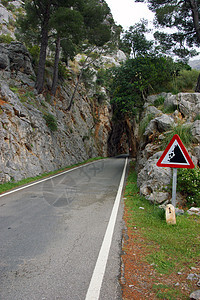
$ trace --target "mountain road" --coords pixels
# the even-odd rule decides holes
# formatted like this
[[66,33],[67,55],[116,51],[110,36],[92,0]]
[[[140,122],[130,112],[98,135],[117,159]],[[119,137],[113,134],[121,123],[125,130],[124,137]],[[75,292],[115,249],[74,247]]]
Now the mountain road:
[[121,242],[123,223],[123,207],[122,194],[126,173],[128,158],[121,157],[105,159],[83,165],[13,191],[0,195],[0,299],[6,300],[94,300],[121,299],[121,291],[119,282]]

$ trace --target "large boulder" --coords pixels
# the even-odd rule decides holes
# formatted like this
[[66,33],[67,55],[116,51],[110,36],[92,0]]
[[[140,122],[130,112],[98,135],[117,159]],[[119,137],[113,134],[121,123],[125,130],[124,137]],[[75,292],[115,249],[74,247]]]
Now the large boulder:
[[156,164],[158,160],[162,153],[163,152],[158,152],[155,154],[147,160],[145,164],[143,170],[142,168],[138,175],[137,184],[140,189],[140,193],[146,197],[146,198],[152,202],[158,203],[161,204],[167,200],[169,200],[170,195],[169,192],[169,187],[168,187],[171,181],[172,176],[172,172],[170,168],[161,168],[156,166]]
[[11,42],[11,43],[8,47],[8,54],[10,61],[10,67],[11,71],[20,71],[23,73],[30,75],[34,75],[34,71],[33,70],[31,61],[31,57],[28,51],[24,45],[22,43],[18,42]]
[[200,120],[196,120],[193,124],[191,130],[194,141],[195,142],[200,143]]
[[9,44],[0,44],[0,77],[5,80],[10,80],[15,75],[16,80],[15,84],[17,84],[17,80],[26,84],[30,85],[32,84],[30,78],[35,75],[32,65],[32,60],[30,55],[28,51],[24,45],[22,43],[18,42],[12,42],[8,45]]
[[171,129],[171,128],[175,123],[173,118],[165,114],[160,115],[162,116],[157,117],[150,121],[148,125],[145,130],[144,135],[144,137],[148,137],[157,132],[160,133],[165,132]]
[[0,44],[0,70],[2,70],[9,69],[10,65],[10,59],[9,61],[8,51],[7,47],[3,44]]
[[199,165],[200,167],[200,146],[196,146],[193,150],[194,154],[197,159],[197,165]]
[[198,113],[200,112],[200,93],[179,93],[178,96],[179,109],[180,111],[185,117],[192,118]]
[[164,103],[164,107],[174,107],[174,109],[177,109],[178,105],[178,99],[177,95],[174,95],[170,93],[166,95]]
[[174,122],[173,118],[165,114],[164,114],[161,116],[156,118],[155,120],[157,124],[158,131],[160,132],[164,132],[170,130],[172,126],[174,123]]
[[161,110],[160,110],[154,106],[148,106],[145,112],[145,116],[149,115],[153,115],[154,117],[161,116],[163,114]]

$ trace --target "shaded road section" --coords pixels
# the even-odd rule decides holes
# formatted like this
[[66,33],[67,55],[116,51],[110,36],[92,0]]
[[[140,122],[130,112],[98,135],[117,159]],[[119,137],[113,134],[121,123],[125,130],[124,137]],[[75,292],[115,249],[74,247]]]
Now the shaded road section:
[[[105,159],[80,167],[68,172],[11,194],[5,195],[0,198],[0,299],[14,300],[42,300],[61,299],[66,300],[85,299],[98,256],[110,217],[125,163],[125,158],[118,159]],[[118,281],[118,277],[120,273],[120,259],[122,220],[123,208],[121,203],[119,209],[110,251],[99,299],[121,299],[120,287]]]

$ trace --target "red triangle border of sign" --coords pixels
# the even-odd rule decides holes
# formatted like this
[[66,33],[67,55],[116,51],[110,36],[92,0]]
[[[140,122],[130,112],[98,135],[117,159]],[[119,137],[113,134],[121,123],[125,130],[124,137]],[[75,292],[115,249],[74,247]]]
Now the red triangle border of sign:
[[[190,157],[187,151],[180,138],[176,133],[171,140],[161,156],[156,165],[159,167],[163,167],[180,168],[184,168],[193,169],[195,167],[193,162]],[[184,154],[189,164],[189,165],[179,164],[173,163],[175,164],[168,164],[162,163],[162,162],[167,154],[170,148],[176,139],[177,143],[178,141],[179,146]]]

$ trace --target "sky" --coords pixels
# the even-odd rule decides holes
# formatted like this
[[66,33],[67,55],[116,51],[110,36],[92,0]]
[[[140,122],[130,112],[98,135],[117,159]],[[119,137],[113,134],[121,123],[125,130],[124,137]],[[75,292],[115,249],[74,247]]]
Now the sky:
[[149,20],[149,22],[153,22],[153,13],[148,9],[147,4],[141,3],[137,3],[133,0],[105,0],[111,10],[111,12],[115,21],[117,25],[122,25],[122,27],[126,30],[131,26],[140,21],[140,19],[144,18]]
[[[154,14],[148,9],[147,4],[143,3],[137,3],[133,0],[105,0],[108,5],[110,9],[116,24],[119,25],[123,25],[121,26],[125,29],[123,30],[128,30],[130,26],[131,26],[140,21],[140,19],[145,18],[143,19],[148,19],[149,23],[148,28],[153,28],[153,20]],[[191,60],[200,59],[200,55],[191,59]],[[151,40],[153,37],[150,33],[149,36]],[[196,50],[199,51],[199,49]]]

